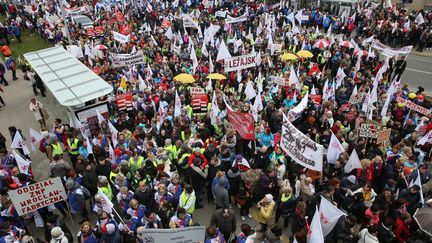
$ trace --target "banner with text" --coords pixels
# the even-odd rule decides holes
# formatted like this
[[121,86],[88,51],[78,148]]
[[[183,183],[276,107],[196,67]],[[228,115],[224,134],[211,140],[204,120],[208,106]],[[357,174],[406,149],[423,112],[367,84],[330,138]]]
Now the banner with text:
[[115,40],[121,43],[125,43],[129,42],[130,38],[130,35],[124,35],[120,33],[113,31],[113,36],[114,40]]
[[397,97],[397,102],[400,103],[404,104],[406,106],[411,109],[424,115],[428,115],[430,114],[430,110],[427,109],[412,102],[408,100],[404,99],[400,97]]
[[254,125],[254,119],[252,114],[250,113],[235,112],[229,109],[227,109],[228,113],[228,118],[231,123],[240,136],[242,138],[246,140],[255,140]]
[[230,24],[234,23],[243,22],[247,20],[248,18],[248,14],[249,16],[248,12],[245,12],[244,14],[238,17],[232,17],[228,15],[227,15],[225,20],[225,24]]
[[85,5],[84,6],[71,8],[66,8],[62,9],[62,13],[63,17],[68,16],[73,16],[82,15],[90,12],[91,10],[91,8],[89,6]]
[[227,58],[226,58],[224,63],[225,71],[226,72],[237,71],[257,66],[256,65],[256,54],[257,53],[253,52],[245,55]]
[[359,136],[361,137],[372,138],[377,138],[378,136],[378,130],[375,124],[369,123],[371,124],[363,123],[360,128],[360,132]]
[[414,46],[406,46],[398,48],[393,48],[389,46],[382,44],[379,40],[373,39],[371,43],[371,47],[376,49],[379,50],[393,53],[402,54],[409,54],[411,51],[413,47]]
[[194,226],[190,227],[171,229],[145,229],[142,234],[144,243],[145,242],[153,243],[156,242],[182,243],[187,242],[204,242],[205,236],[205,226]]
[[191,87],[192,104],[193,112],[194,113],[205,113],[207,112],[208,102],[208,98],[207,94],[203,88],[193,87]]
[[67,200],[67,196],[60,177],[56,177],[51,179],[37,183],[26,186],[15,190],[10,190],[8,193],[17,212],[19,216],[32,212],[36,210],[61,201]]
[[143,52],[144,51],[140,50],[136,52],[131,54],[126,54],[110,53],[112,60],[113,66],[115,67],[132,66],[130,65],[142,64],[144,63],[144,59]]
[[321,144],[316,143],[308,137],[299,131],[292,123],[288,121],[286,116],[284,115],[282,126],[282,135],[280,143],[282,149],[295,161],[306,168],[313,170],[319,171],[321,172],[323,168],[323,154],[324,148]]

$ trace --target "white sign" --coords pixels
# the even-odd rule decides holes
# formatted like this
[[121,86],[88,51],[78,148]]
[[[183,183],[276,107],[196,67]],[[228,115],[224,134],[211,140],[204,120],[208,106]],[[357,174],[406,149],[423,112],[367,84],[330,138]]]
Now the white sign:
[[113,36],[114,40],[119,41],[121,43],[126,43],[130,41],[130,35],[127,35],[127,36],[117,32],[113,31]]
[[302,15],[301,17],[301,21],[308,21],[309,20],[309,16],[307,15]]
[[109,114],[109,112],[108,107],[106,103],[102,103],[101,105],[95,106],[88,109],[84,109],[82,110],[76,111],[76,115],[77,115],[79,121],[84,124],[87,123],[88,119],[96,116],[96,111],[100,113],[101,114]]
[[136,52],[131,54],[124,54],[110,53],[112,60],[112,65],[115,67],[132,66],[130,65],[142,64],[144,63],[144,59],[143,52],[144,51],[140,50]]
[[282,135],[280,143],[282,149],[295,161],[306,168],[317,171],[322,171],[323,165],[323,154],[324,148],[321,144],[316,143],[307,136],[302,133],[293,125],[288,121],[287,117],[284,115],[282,126]]
[[288,85],[288,81],[287,83],[285,77],[281,77],[273,76],[274,75],[270,76],[271,83],[269,81],[269,84],[274,84],[275,83],[281,86],[286,86]]
[[205,236],[205,226],[194,226],[190,227],[171,229],[145,229],[142,234],[143,238],[143,242],[155,243],[156,242],[182,243],[191,242],[204,242]]
[[409,54],[411,51],[413,47],[412,45],[398,48],[392,48],[389,46],[382,44],[379,40],[373,39],[371,43],[371,47],[382,51],[387,50],[387,53],[390,53],[390,50],[392,53],[405,54]]
[[274,44],[276,43],[272,44],[270,48],[275,52],[281,52],[282,50],[282,44]]
[[216,17],[225,18],[227,14],[227,11],[223,11],[219,10],[220,11],[216,11],[215,15]]
[[248,18],[248,14],[249,16],[248,12],[245,12],[244,14],[238,17],[232,17],[228,15],[227,16],[225,20],[225,24],[230,24],[234,23],[243,22],[247,20]]
[[14,190],[10,190],[8,193],[17,212],[19,216],[32,212],[36,210],[61,201],[67,200],[67,196],[61,180],[59,177],[57,177],[48,180],[33,184]]
[[225,60],[224,64],[225,72],[236,71],[253,67],[257,66],[256,65],[256,54],[257,53],[253,52],[245,55],[227,58]]
[[66,45],[67,51],[68,52],[74,57],[77,58],[83,58],[84,56],[82,50],[82,48],[76,45],[68,45],[67,47]]
[[183,15],[183,24],[184,28],[198,28],[198,22],[192,19],[193,18],[189,15]]
[[78,7],[72,8],[66,8],[62,9],[62,15],[65,16],[71,16],[82,15],[87,13],[91,11],[90,7],[85,5],[85,6]]

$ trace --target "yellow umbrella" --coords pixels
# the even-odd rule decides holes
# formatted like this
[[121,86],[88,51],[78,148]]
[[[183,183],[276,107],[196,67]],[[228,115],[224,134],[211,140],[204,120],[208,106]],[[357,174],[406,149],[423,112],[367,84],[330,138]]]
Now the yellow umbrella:
[[207,77],[208,79],[223,80],[227,78],[223,75],[218,73],[213,73],[211,75],[210,73]]
[[297,55],[305,58],[309,58],[313,57],[313,55],[310,51],[304,50],[300,50],[298,53],[297,51]]
[[290,53],[284,53],[284,54],[280,56],[281,60],[285,61],[286,60],[295,60],[299,58],[294,54]]
[[195,78],[191,75],[189,74],[184,73],[180,74],[174,77],[174,80],[182,83],[191,83],[195,82]]

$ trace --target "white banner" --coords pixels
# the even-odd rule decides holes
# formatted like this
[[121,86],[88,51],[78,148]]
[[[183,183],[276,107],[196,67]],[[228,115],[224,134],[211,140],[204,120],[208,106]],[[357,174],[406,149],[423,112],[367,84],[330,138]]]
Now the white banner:
[[127,35],[127,36],[117,32],[113,31],[113,36],[114,40],[118,41],[122,43],[126,43],[130,41],[130,35]]
[[91,10],[91,8],[89,6],[85,5],[85,6],[70,8],[66,8],[62,9],[62,15],[65,16],[71,16],[82,15],[90,12]]
[[323,167],[323,154],[324,148],[321,144],[316,143],[307,136],[302,133],[293,125],[288,121],[287,117],[284,115],[282,126],[282,137],[280,143],[282,149],[295,161],[301,165],[307,168],[321,172]]
[[247,12],[244,13],[244,14],[238,17],[232,17],[228,15],[227,15],[225,20],[225,24],[229,24],[241,22],[246,21],[248,18],[249,13]]
[[204,242],[205,238],[205,226],[194,226],[190,227],[171,229],[145,229],[142,235],[145,242],[166,242],[173,243],[196,242]]
[[216,17],[225,18],[227,14],[227,11],[223,11],[219,10],[220,11],[216,11],[215,15]]
[[113,66],[115,67],[132,66],[130,65],[143,64],[144,62],[144,58],[142,49],[132,54],[124,54],[110,53],[112,60]]
[[82,48],[76,45],[68,45],[66,46],[67,52],[69,52],[73,57],[78,58],[83,58],[84,56],[82,50]]
[[253,52],[245,55],[227,58],[225,60],[224,64],[225,72],[236,71],[253,67],[257,66],[256,65],[256,54],[257,53]]
[[17,212],[19,216],[32,212],[36,210],[61,201],[67,200],[67,196],[60,177],[56,177],[48,180],[33,184],[14,190],[10,190],[8,193]]
[[386,53],[390,53],[405,54],[409,54],[411,51],[413,47],[414,46],[406,46],[398,48],[392,48],[386,45],[382,44],[379,40],[373,39],[371,42],[371,47],[382,51],[386,50]]
[[183,24],[184,28],[198,28],[198,22],[193,19],[190,15],[185,15],[187,14],[183,15]]

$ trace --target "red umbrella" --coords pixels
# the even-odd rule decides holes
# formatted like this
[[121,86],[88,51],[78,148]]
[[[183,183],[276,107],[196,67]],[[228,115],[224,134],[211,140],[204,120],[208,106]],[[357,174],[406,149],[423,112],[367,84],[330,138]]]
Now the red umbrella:
[[323,49],[329,46],[331,44],[327,41],[328,40],[320,39],[316,41],[314,45],[314,46],[318,48]]
[[357,50],[359,51],[354,51],[354,55],[363,56],[368,56],[369,54],[367,51],[363,50]]
[[344,47],[352,49],[350,48],[354,48],[353,44],[351,42],[347,41],[342,41],[340,45]]
[[109,48],[107,46],[100,44],[98,45],[96,45],[95,48],[99,50],[106,50]]

